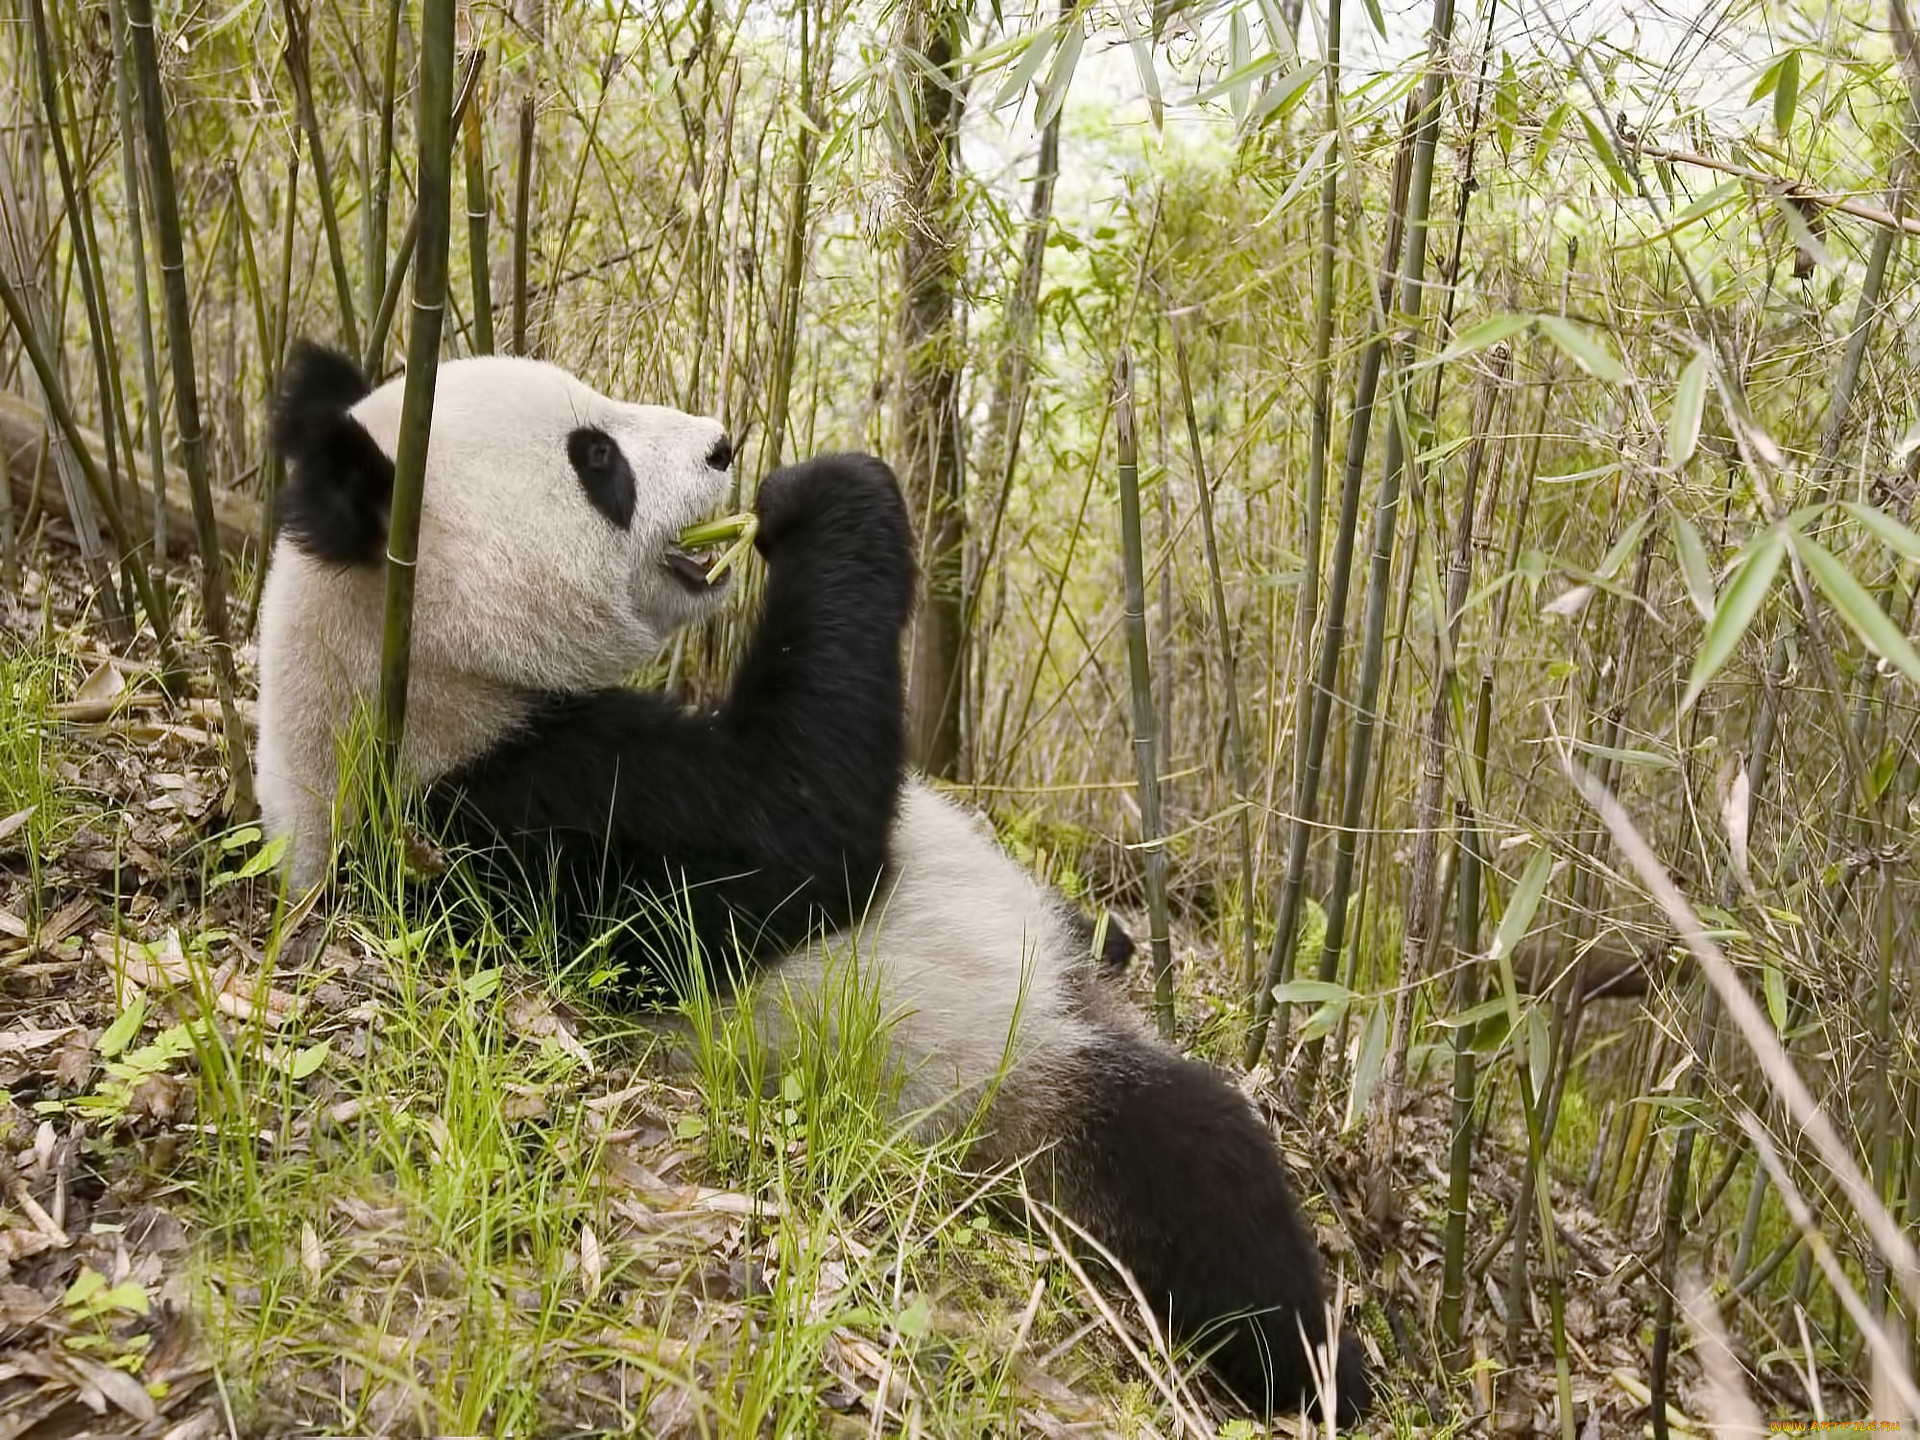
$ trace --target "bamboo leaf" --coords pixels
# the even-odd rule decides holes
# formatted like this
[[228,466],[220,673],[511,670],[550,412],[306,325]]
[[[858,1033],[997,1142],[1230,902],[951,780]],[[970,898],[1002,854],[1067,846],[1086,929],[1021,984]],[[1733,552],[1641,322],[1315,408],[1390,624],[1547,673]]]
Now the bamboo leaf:
[[1777,963],[1769,958],[1762,961],[1763,989],[1768,1010],[1776,1031],[1784,1034],[1787,1028],[1788,1014],[1787,992],[1784,976]]
[[1338,137],[1337,131],[1329,131],[1320,140],[1295,173],[1280,197],[1258,223],[1263,226],[1271,223],[1288,209],[1324,165]]
[[1529,930],[1552,870],[1552,855],[1544,849],[1537,849],[1533,855],[1515,888],[1488,952],[1489,958],[1505,963],[1509,962],[1513,949]]
[[1531,327],[1536,319],[1532,314],[1509,312],[1491,317],[1457,333],[1452,343],[1438,358],[1439,363],[1484,349]]
[[1696,353],[1682,372],[1676,391],[1667,431],[1668,462],[1677,469],[1684,466],[1696,451],[1707,389],[1708,372],[1705,353]]
[[1077,18],[1066,27],[1044,87],[1034,121],[1036,129],[1044,129],[1058,113],[1067,95],[1081,52],[1085,36],[1084,25]]
[[1150,39],[1135,32],[1130,16],[1130,7],[1123,3],[1118,8],[1119,19],[1133,57],[1136,70],[1149,107],[1151,122],[1156,132],[1162,130],[1164,118],[1164,102]]
[[1361,1040],[1349,1090],[1343,1129],[1351,1129],[1367,1111],[1368,1105],[1384,1073],[1389,1027],[1388,1006],[1375,1003],[1368,1011],[1362,1032]]
[[1229,107],[1237,122],[1243,122],[1248,112],[1252,81],[1244,75],[1251,58],[1250,36],[1243,9],[1235,5],[1229,16],[1229,67],[1239,77],[1229,93]]
[[1669,519],[1677,554],[1690,600],[1704,621],[1712,621],[1716,602],[1716,597],[1711,567],[1699,532],[1689,519],[1675,511]]
[[1057,23],[1050,23],[1025,38],[1024,46],[1007,77],[988,106],[988,110],[997,110],[1014,99],[1021,97],[1054,50],[1060,38],[1060,29]]
[[1596,119],[1589,113],[1582,111],[1581,117],[1590,145],[1606,170],[1616,189],[1623,195],[1634,194],[1634,185],[1619,161],[1610,137]]
[[1651,514],[1644,512],[1632,521],[1604,558],[1595,573],[1599,579],[1608,580],[1615,576],[1639,544]]
[[1332,1003],[1346,1003],[1354,999],[1354,992],[1335,982],[1312,979],[1297,979],[1273,987],[1273,998],[1281,1004],[1303,1004],[1318,1005]]
[[1847,501],[1841,507],[1888,548],[1903,559],[1911,561],[1920,561],[1920,535],[1880,509],[1857,502]]
[[1586,326],[1554,315],[1541,315],[1536,318],[1542,332],[1578,364],[1599,379],[1613,383],[1626,383],[1628,376],[1622,365],[1597,335]]
[[1797,48],[1788,51],[1780,58],[1773,87],[1773,119],[1776,132],[1784,136],[1789,129],[1799,96],[1800,80],[1800,52]]
[[[1255,104],[1246,124],[1251,128],[1259,128],[1277,115],[1283,115],[1307,91],[1307,87],[1317,78],[1324,67],[1321,61],[1312,61],[1289,72],[1263,94]],[[1330,132],[1326,139],[1332,139],[1337,132]]]
[[1821,591],[1870,650],[1901,670],[1912,681],[1920,684],[1920,655],[1879,604],[1836,556],[1812,539],[1795,532],[1793,546]]
[[1682,713],[1689,709],[1704,688],[1728,660],[1763,605],[1785,553],[1786,542],[1778,529],[1770,529],[1757,540],[1719,601],[1698,652],[1680,708]]
[[1379,0],[1364,0],[1369,18],[1379,36],[1383,39],[1387,36],[1387,29]]

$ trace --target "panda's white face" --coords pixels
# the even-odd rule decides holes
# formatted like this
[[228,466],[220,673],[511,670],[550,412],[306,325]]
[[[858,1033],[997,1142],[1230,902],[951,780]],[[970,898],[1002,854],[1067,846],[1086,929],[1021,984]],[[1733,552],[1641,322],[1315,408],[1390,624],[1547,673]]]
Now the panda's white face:
[[[673,632],[714,612],[726,587],[706,582],[703,567],[673,544],[679,531],[714,512],[728,494],[731,449],[718,422],[666,408],[610,400],[555,366],[520,358],[480,357],[447,363],[439,371],[420,532],[416,585],[415,656],[464,674],[533,689],[569,692],[616,683],[657,653]],[[369,395],[350,412],[384,451],[394,454],[404,386],[397,379]]]
[[[439,368],[419,536],[404,765],[417,781],[429,781],[481,753],[520,722],[534,693],[579,693],[620,683],[657,653],[676,629],[714,613],[727,592],[674,543],[680,530],[716,512],[728,492],[731,450],[719,423],[663,407],[618,403],[542,361],[488,357],[450,361]],[[269,832],[293,835],[292,878],[302,886],[323,875],[337,781],[336,744],[358,707],[374,701],[383,635],[385,525],[405,382],[396,380],[368,394],[349,359],[296,356],[292,399],[276,439],[296,471],[283,498],[294,502],[272,556],[260,613],[260,734],[257,785]]]

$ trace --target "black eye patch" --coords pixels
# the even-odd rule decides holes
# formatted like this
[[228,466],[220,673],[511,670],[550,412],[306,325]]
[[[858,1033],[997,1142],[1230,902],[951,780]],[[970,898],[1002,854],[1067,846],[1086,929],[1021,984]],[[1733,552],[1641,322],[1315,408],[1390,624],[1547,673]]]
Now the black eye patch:
[[629,528],[636,502],[635,478],[624,454],[612,437],[598,427],[582,426],[569,435],[567,445],[569,460],[589,500],[599,512],[621,529]]

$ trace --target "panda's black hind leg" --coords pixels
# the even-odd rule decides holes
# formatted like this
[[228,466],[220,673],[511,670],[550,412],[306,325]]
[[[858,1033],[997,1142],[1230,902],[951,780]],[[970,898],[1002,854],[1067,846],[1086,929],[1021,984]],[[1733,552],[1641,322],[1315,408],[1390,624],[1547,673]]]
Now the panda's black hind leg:
[[[1056,1141],[1043,1162],[1057,1203],[1128,1267],[1177,1342],[1207,1356],[1214,1372],[1250,1410],[1262,1415],[1320,1408],[1306,1347],[1324,1347],[1329,1316],[1319,1256],[1269,1136],[1241,1095],[1213,1070],[1164,1049],[1140,1034],[1123,1034],[1084,1056],[1055,1121]],[[1335,1419],[1344,1426],[1365,1411],[1371,1393],[1360,1349],[1350,1334],[1338,1348]]]

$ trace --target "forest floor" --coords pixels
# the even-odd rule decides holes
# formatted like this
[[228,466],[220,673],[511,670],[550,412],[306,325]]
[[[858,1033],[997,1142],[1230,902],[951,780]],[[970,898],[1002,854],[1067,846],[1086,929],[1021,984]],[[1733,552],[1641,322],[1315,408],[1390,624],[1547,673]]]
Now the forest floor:
[[[151,671],[111,649],[72,551],[58,546],[0,595],[0,1180],[0,1437],[366,1433],[1254,1435],[1155,1353],[1125,1289],[1076,1265],[1048,1238],[988,1224],[993,1196],[946,1157],[906,1144],[836,1079],[837,1054],[766,1102],[712,1064],[739,1033],[707,1015],[691,1072],[653,1064],[654,1034],[555,995],[532,973],[444,949],[437,937],[324,903],[289,917],[272,886],[244,874],[257,834],[227,829],[217,704],[162,705]],[[1503,1362],[1505,1252],[1486,1245],[1468,1307],[1473,1367],[1444,1390],[1431,1379],[1446,1198],[1447,1104],[1437,1085],[1418,1093],[1390,1175],[1365,1175],[1357,1140],[1309,1138],[1261,1076],[1250,1097],[1267,1112],[1334,1266],[1364,1281],[1354,1309],[1384,1400],[1366,1434],[1559,1434],[1545,1290],[1520,1328],[1519,1364]],[[1568,1269],[1566,1342],[1583,1438],[1641,1433],[1649,1286],[1635,1252],[1583,1206],[1576,1183],[1553,1195]],[[1469,1235],[1497,1236],[1521,1185],[1512,1145],[1479,1145]],[[1183,985],[1206,972],[1187,954]]]

